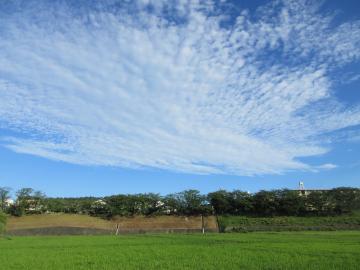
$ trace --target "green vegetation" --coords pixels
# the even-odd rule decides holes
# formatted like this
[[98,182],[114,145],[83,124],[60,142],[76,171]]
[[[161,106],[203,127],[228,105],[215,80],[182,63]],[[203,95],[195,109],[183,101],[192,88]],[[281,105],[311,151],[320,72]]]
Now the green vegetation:
[[219,229],[223,232],[241,232],[264,231],[293,231],[316,230],[360,230],[360,216],[358,213],[357,215],[347,216],[319,217],[253,217],[231,216],[224,216],[218,217]]
[[152,193],[140,194],[121,194],[99,198],[92,197],[78,198],[48,198],[41,192],[28,188],[23,188],[16,192],[16,203],[9,203],[9,189],[0,188],[0,198],[1,208],[13,216],[21,216],[25,214],[57,213],[84,214],[110,219],[119,216],[150,216],[163,215],[186,216],[229,215],[263,217],[288,216],[307,217],[320,216],[333,216],[348,215],[360,210],[360,189],[343,187],[329,190],[290,190],[286,189],[267,191],[263,190],[253,194],[237,190],[230,192],[221,190],[204,195],[196,190],[189,190],[164,196]]
[[7,218],[5,214],[4,213],[0,211],[0,236],[5,230],[6,226],[6,222]]
[[0,240],[0,260],[2,269],[30,269],[45,270],[57,269],[76,270],[87,269],[203,269],[301,269],[314,269],[318,270],[339,269],[358,269],[360,262],[360,232],[294,232],[292,233],[262,233],[240,234],[211,234],[205,235],[197,234],[184,235],[175,234],[110,236],[46,237],[15,237],[10,240]]
[[237,190],[230,192],[221,190],[208,194],[208,200],[217,215],[255,216],[261,217],[284,216],[328,216],[349,214],[360,209],[360,189],[356,188],[337,188],[329,190],[316,190],[305,192],[297,190],[287,190],[287,189],[267,191],[263,190],[253,194],[251,194]]
[[7,201],[10,197],[10,189],[6,187],[0,187],[0,211],[4,211],[3,212],[7,210]]

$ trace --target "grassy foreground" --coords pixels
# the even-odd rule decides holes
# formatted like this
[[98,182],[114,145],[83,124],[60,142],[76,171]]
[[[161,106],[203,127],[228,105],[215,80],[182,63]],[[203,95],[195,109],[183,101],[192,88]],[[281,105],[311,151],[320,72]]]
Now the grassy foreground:
[[14,269],[48,269],[145,269],[318,269],[359,269],[360,261],[360,232],[297,232],[275,233],[223,234],[186,234],[133,235],[119,236],[81,236],[37,237],[16,237],[9,239],[0,239],[0,268],[9,270]]

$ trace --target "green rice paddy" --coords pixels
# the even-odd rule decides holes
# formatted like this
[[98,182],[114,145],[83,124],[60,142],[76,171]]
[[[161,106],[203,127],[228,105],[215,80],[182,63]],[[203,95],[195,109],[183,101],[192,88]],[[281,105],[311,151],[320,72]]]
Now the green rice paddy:
[[360,231],[345,232],[292,232],[220,234],[176,234],[101,236],[69,236],[0,238],[0,269],[8,270],[15,269],[34,269],[38,270],[63,269],[69,270],[92,269],[98,270],[103,269],[314,269],[318,270],[341,269],[360,269]]

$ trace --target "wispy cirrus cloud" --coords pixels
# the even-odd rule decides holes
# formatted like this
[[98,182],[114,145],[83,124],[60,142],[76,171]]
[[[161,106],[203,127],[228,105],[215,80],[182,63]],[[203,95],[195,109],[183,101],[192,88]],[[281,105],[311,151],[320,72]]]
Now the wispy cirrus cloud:
[[[319,7],[304,1],[276,1],[258,9],[255,15],[243,10],[234,16],[227,13],[231,4],[208,1],[137,1],[129,3],[111,2],[73,6],[70,1],[49,2],[21,1],[2,8],[0,20],[0,128],[16,132],[16,136],[3,138],[4,145],[15,151],[78,164],[140,168],[149,167],[193,173],[210,173],[248,175],[280,173],[291,170],[313,170],[312,166],[300,161],[298,158],[324,154],[332,147],[322,142],[322,134],[360,125],[360,107],[345,108],[334,96],[332,85],[333,75],[346,65],[358,61],[360,57],[360,21],[353,21],[334,26],[331,16],[321,14]],[[317,169],[331,169],[337,166],[330,163],[315,167]]]

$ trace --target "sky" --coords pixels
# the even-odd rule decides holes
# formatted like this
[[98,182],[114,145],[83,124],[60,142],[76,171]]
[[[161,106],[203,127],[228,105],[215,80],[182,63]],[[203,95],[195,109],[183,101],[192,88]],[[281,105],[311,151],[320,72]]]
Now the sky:
[[149,0],[127,1],[14,0],[0,2],[0,185],[13,188],[32,187],[52,196],[101,196],[120,193],[152,192],[166,194],[195,188],[205,193],[219,189],[238,189],[253,192],[263,189],[296,188],[300,180],[307,188],[360,187],[360,5],[357,0],[329,1],[275,1]]

